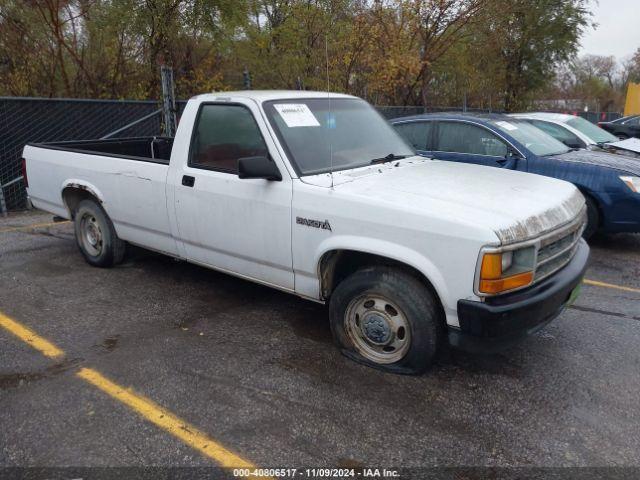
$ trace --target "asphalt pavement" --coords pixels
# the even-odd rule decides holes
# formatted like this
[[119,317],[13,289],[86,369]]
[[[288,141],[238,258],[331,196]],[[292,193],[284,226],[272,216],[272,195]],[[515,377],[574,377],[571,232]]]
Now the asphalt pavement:
[[530,466],[563,467],[640,466],[640,235],[611,236],[594,239],[588,279],[576,304],[540,333],[497,355],[481,356],[451,350],[425,375],[413,377],[386,374],[349,361],[333,347],[325,307],[256,284],[138,249],[131,249],[124,264],[110,270],[88,266],[76,248],[71,223],[53,224],[50,214],[27,212],[0,219],[0,311],[65,352],[50,358],[13,334],[0,328],[0,467],[49,466],[212,466],[218,457],[204,454],[193,443],[154,423],[114,393],[79,378],[79,370],[90,369],[196,428],[205,438],[260,467],[468,466]]

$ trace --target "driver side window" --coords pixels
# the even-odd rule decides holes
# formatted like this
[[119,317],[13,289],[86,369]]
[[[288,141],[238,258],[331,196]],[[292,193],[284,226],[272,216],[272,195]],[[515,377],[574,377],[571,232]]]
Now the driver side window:
[[258,126],[249,109],[241,105],[204,104],[199,112],[192,142],[189,163],[191,167],[237,174],[238,158],[257,156],[268,156],[268,150]]
[[508,153],[508,148],[505,142],[485,128],[467,123],[459,122],[440,122],[436,141],[438,151],[445,152],[464,153],[478,155],[498,157],[505,157]]

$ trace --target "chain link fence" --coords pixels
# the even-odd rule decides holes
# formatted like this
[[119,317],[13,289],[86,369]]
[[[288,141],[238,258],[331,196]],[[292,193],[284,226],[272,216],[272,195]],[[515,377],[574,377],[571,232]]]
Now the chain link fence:
[[[157,103],[152,101],[115,101],[0,97],[0,190],[0,200],[4,197],[4,211],[20,209],[26,207],[26,192],[22,181],[21,162],[22,151],[26,143],[89,139],[100,138],[120,129],[113,137],[138,136],[148,136],[160,134],[162,117]],[[145,120],[134,124],[129,128],[122,128],[146,116]]]
[[[21,170],[21,156],[25,143],[93,139],[106,137],[115,138],[161,135],[163,131],[163,120],[160,102],[151,101],[128,101],[0,97],[0,214],[9,210],[18,210],[26,207],[26,193]],[[433,112],[461,112],[462,108],[456,107],[377,106],[378,111],[387,119]],[[563,112],[582,116],[595,123],[599,121],[609,121],[619,117],[619,113],[567,111]],[[178,118],[187,102],[179,101],[175,103],[178,111]],[[487,113],[487,109],[477,109],[467,108],[466,112]]]

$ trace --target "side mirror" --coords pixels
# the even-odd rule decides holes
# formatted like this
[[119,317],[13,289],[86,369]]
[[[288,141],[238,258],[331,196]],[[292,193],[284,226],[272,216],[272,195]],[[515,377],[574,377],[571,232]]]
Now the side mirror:
[[282,176],[274,161],[267,156],[255,156],[253,157],[245,157],[238,159],[238,177],[241,179],[265,179],[271,181],[282,181]]
[[510,147],[505,158],[508,160],[523,160],[524,158],[518,151],[513,148]]
[[510,147],[503,159],[501,156],[497,161],[498,166],[502,168],[511,169],[515,169],[517,165],[517,161],[525,159],[515,150]]

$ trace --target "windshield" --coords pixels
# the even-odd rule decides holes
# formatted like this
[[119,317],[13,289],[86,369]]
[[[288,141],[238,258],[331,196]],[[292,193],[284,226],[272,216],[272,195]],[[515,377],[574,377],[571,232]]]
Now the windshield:
[[318,98],[287,99],[264,102],[264,109],[271,124],[301,176],[366,166],[376,160],[398,156],[414,156],[415,152],[395,131],[373,107],[363,100],[346,98]]
[[580,117],[576,117],[567,121],[567,125],[571,126],[582,133],[596,143],[610,142],[614,142],[618,140],[615,136],[597,126],[585,119]]
[[564,144],[526,121],[509,119],[508,121],[493,121],[492,123],[505,134],[509,135],[519,142],[536,155],[541,156],[555,155],[568,152],[569,150]]

